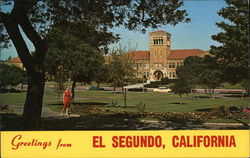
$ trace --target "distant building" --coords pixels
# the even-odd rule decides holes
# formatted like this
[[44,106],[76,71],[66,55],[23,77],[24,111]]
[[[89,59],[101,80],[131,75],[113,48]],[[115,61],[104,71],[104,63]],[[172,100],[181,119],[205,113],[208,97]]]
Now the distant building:
[[19,67],[22,69],[23,69],[23,64],[20,59],[19,57],[16,57],[12,59],[9,61],[9,63]]
[[150,33],[150,50],[148,51],[133,51],[129,52],[126,54],[129,59],[134,63],[134,68],[136,69],[138,78],[143,76],[143,73],[147,78],[150,81],[155,81],[160,80],[165,77],[167,77],[171,79],[173,79],[177,78],[176,72],[176,68],[179,66],[183,65],[183,62],[186,57],[193,56],[197,56],[202,57],[209,54],[208,53],[208,52],[198,49],[189,49],[171,50],[171,35],[168,33],[164,31],[156,31]]

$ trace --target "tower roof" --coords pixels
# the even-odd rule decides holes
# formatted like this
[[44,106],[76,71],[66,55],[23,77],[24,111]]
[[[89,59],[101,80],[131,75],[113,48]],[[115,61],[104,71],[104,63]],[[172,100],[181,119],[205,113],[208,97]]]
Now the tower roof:
[[150,34],[166,34],[170,36],[171,36],[171,34],[165,31],[161,30],[157,30],[157,31],[150,32]]

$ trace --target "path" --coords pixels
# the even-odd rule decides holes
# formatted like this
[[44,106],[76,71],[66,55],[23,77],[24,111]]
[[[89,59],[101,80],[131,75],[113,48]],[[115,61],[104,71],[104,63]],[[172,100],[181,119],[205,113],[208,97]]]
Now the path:
[[[4,105],[4,107],[1,107],[0,111],[5,111],[3,110],[7,111],[6,110],[12,113],[19,114],[20,116],[23,112],[23,106],[8,105]],[[48,117],[60,117],[60,113],[56,112],[53,111],[46,107],[44,107],[43,106],[42,111],[41,117],[45,118]],[[67,117],[78,117],[81,115],[71,114],[71,115]]]

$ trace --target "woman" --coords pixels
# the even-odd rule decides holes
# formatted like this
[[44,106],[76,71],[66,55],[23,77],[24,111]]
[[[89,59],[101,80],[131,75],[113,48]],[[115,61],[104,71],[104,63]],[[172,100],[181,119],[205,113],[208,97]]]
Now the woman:
[[68,86],[63,94],[63,100],[64,106],[61,112],[61,117],[63,114],[64,110],[66,110],[66,116],[70,116],[68,115],[68,111],[70,106],[70,104],[71,93]]

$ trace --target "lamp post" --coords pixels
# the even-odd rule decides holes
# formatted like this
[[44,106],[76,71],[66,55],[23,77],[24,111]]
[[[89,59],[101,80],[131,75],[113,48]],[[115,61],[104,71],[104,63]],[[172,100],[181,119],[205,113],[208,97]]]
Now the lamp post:
[[144,60],[142,63],[142,76],[143,84],[142,89],[143,87],[143,94],[144,92]]

